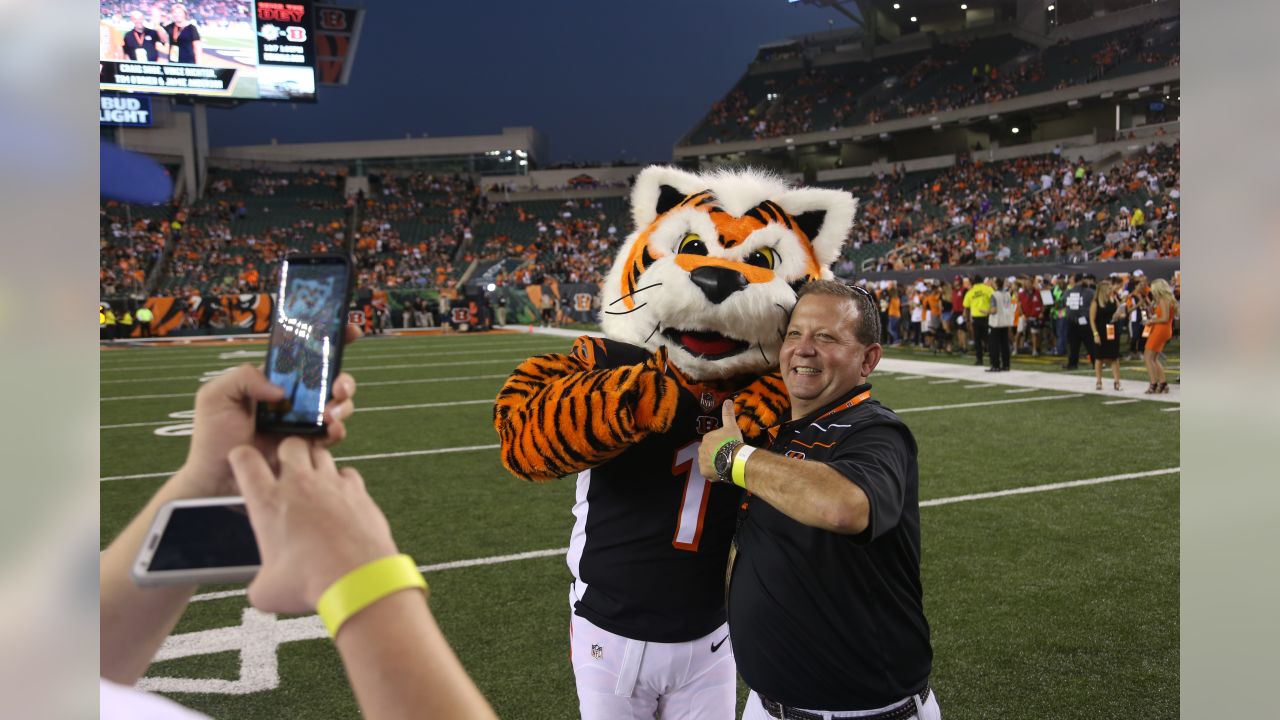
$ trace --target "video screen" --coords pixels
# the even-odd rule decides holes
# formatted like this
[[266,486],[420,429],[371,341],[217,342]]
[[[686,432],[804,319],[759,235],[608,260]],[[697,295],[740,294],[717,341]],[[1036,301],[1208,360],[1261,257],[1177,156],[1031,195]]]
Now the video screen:
[[244,505],[230,506],[184,507],[174,509],[149,566],[149,571],[159,571],[254,566],[261,564],[259,552]]
[[271,419],[279,424],[321,426],[330,388],[337,371],[336,360],[344,329],[346,309],[347,266],[342,264],[292,263],[286,260],[282,268],[281,289],[277,297],[276,319],[272,327],[271,346],[266,365],[269,381],[285,389],[284,402],[268,404]]
[[120,0],[100,0],[100,90],[249,99],[311,101],[315,99],[315,62],[312,2],[308,0],[293,2],[257,2],[253,0],[191,0],[179,3]]

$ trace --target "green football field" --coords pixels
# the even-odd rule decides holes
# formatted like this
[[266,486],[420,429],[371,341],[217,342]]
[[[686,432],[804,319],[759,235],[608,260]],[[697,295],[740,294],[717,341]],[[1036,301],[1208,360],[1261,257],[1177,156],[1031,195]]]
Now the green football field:
[[[872,379],[874,397],[901,413],[920,443],[923,583],[935,654],[932,681],[946,718],[1170,718],[1178,716],[1179,413],[1177,404],[924,378],[877,372]],[[564,555],[572,525],[573,479],[535,485],[516,480],[500,467],[491,421],[493,397],[513,365],[532,354],[568,351],[569,337],[493,334],[364,339],[348,349],[344,365],[358,380],[357,412],[348,422],[349,438],[333,452],[359,471],[388,517],[401,549],[426,567],[433,611],[473,678],[503,718],[571,718],[578,714],[568,654],[567,570]],[[276,617],[249,610],[241,587],[202,588],[143,684],[218,718],[358,718],[339,660],[315,617]],[[101,534],[105,546],[184,457],[192,398],[201,378],[244,361],[260,362],[265,345],[220,343],[213,346],[108,350],[101,353]]]

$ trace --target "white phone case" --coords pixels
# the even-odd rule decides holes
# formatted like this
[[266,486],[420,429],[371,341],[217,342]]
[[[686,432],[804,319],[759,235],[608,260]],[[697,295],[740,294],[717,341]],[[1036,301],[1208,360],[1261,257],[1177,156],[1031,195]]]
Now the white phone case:
[[159,509],[131,568],[131,577],[139,586],[156,586],[180,584],[233,583],[250,581],[260,569],[259,565],[156,571],[149,570],[150,563],[164,533],[174,509],[178,508],[235,505],[244,506],[244,498],[237,496],[187,499],[171,501]]

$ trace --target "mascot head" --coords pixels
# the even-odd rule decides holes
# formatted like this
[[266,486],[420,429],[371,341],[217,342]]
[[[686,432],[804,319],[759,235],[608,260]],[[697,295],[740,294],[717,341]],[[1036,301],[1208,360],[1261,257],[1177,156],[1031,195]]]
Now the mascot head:
[[832,278],[831,267],[852,225],[857,201],[846,191],[792,187],[777,177],[754,169],[696,174],[658,165],[639,173],[631,196],[634,230],[620,249],[601,292],[601,326],[607,337],[656,350],[666,346],[669,359],[694,381],[763,373],[776,366],[786,324],[800,285],[810,280]]

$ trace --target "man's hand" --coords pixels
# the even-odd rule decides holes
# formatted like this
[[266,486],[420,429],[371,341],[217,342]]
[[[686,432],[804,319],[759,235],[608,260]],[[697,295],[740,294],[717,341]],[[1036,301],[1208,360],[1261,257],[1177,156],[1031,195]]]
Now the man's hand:
[[[239,445],[252,444],[273,465],[276,461],[276,449],[285,435],[258,435],[255,431],[255,409],[257,403],[283,399],[283,389],[270,383],[261,369],[245,364],[210,381],[196,394],[194,428],[187,458],[177,476],[190,486],[192,496],[220,496],[237,494],[227,458],[231,450]],[[325,410],[327,433],[320,441],[327,447],[346,438],[345,419],[353,413],[356,384],[352,375],[343,372],[334,381],[331,400]],[[357,327],[348,324],[345,341],[349,344],[361,335]]]
[[274,474],[264,455],[251,445],[238,446],[229,455],[237,486],[243,493],[263,565],[248,590],[250,602],[257,608],[269,612],[299,613],[313,611],[321,594],[334,582],[361,565],[397,552],[387,520],[367,492],[360,474],[350,467],[339,470],[327,449],[299,437],[289,437],[278,445],[279,472]]
[[698,454],[699,469],[704,478],[713,482],[718,481],[719,477],[715,470],[715,455],[717,451],[724,442],[731,439],[742,441],[742,435],[737,423],[732,399],[726,399],[722,405],[722,426],[705,434],[702,439]]

